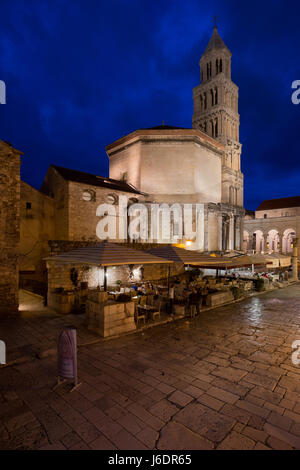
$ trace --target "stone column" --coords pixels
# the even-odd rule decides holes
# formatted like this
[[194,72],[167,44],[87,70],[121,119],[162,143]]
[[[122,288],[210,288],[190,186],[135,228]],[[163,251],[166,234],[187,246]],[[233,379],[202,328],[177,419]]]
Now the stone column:
[[242,233],[241,226],[241,219],[240,217],[236,217],[235,232],[235,248],[236,250],[240,250],[242,248],[241,239],[241,231]]
[[232,250],[234,249],[234,218],[233,214],[230,214],[229,229],[229,249]]
[[292,262],[293,276],[293,280],[298,280],[298,238],[294,238],[293,241],[293,251]]
[[282,241],[283,237],[280,233],[279,235],[278,245],[277,248],[279,253],[282,253]]
[[208,209],[209,208],[205,207],[204,212],[204,251],[208,251],[209,236],[208,219]]
[[242,251],[243,247],[243,236],[244,228],[243,217],[240,217],[240,248]]
[[219,214],[218,217],[218,232],[219,230],[218,237],[218,250],[221,251],[222,251],[222,214]]

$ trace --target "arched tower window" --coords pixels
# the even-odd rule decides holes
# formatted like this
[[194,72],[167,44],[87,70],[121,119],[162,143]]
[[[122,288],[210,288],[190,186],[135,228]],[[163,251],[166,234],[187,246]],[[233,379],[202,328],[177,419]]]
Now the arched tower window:
[[219,66],[219,71],[220,73],[224,70],[222,70],[223,68],[222,59],[220,59]]
[[205,91],[204,96],[204,109],[207,109],[207,94]]
[[215,131],[214,127],[214,123],[212,119],[210,122],[211,134],[211,135],[214,139],[214,129]]
[[218,136],[218,119],[217,118],[215,124],[215,128],[214,137],[217,138]]
[[215,95],[214,104],[217,105],[218,103],[218,90],[219,89],[215,88]]
[[216,74],[220,73],[219,72],[219,61],[220,60],[216,59]]
[[204,96],[200,95],[200,110],[203,111],[203,97]]
[[214,106],[214,94],[212,89],[210,90],[211,100],[211,106]]

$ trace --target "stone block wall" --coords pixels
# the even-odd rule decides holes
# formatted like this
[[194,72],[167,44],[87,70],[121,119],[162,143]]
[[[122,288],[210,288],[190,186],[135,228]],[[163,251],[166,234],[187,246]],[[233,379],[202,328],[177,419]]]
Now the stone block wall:
[[50,167],[41,188],[41,192],[50,197],[53,198],[55,210],[55,219],[54,223],[55,231],[55,238],[61,240],[69,240],[69,182],[64,179],[54,168]]
[[134,302],[121,303],[111,302],[107,303],[107,304],[96,302],[89,298],[86,307],[86,313],[88,328],[103,337],[115,336],[131,332],[136,330],[136,325],[134,319]]
[[17,151],[8,143],[0,141],[0,239],[0,317],[7,314],[16,313],[18,309],[18,271],[19,251],[20,229],[20,158],[21,152]]
[[20,217],[20,271],[24,273],[33,272],[37,275],[37,279],[44,280],[44,274],[45,264],[42,259],[49,255],[49,248],[48,241],[55,238],[54,213],[54,200],[22,181],[21,182]]

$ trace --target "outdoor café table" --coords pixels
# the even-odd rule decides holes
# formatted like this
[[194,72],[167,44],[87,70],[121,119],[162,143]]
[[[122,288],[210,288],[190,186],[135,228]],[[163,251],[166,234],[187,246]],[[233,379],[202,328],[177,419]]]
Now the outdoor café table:
[[137,305],[137,308],[140,310],[145,312],[147,319],[147,320],[149,319],[149,315],[151,312],[155,312],[157,309],[154,307],[150,305],[146,305],[142,306],[143,305]]
[[116,300],[118,295],[122,294],[118,291],[111,291],[109,292],[108,293],[108,294],[113,296],[114,298],[114,300]]

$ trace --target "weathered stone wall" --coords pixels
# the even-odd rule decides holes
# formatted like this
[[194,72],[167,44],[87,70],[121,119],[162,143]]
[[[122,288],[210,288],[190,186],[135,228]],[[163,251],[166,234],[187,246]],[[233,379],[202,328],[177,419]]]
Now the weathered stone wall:
[[20,271],[24,272],[33,271],[41,280],[43,277],[43,272],[45,265],[42,260],[49,254],[49,249],[48,241],[55,238],[54,202],[53,199],[38,191],[26,183],[21,180],[20,224]]
[[40,191],[54,199],[55,217],[55,239],[62,240],[69,240],[69,182],[64,179],[54,168],[50,167],[48,171]]
[[[143,202],[145,198],[137,194],[118,191],[113,191],[108,188],[93,186],[75,182],[69,182],[68,219],[68,240],[89,240],[100,241],[96,234],[97,225],[100,221],[100,217],[96,215],[96,210],[99,205],[108,203],[107,196],[113,196],[116,201],[116,205],[112,206],[116,209],[116,215],[115,219],[116,223],[116,240],[120,240],[119,231],[119,205],[119,196],[126,196],[130,205],[130,199],[132,199]],[[93,196],[92,201],[87,201],[83,200],[83,191],[89,191]]]
[[178,130],[152,130],[138,131],[126,137],[122,143],[122,139],[108,146],[107,150],[110,160],[110,177],[117,179],[122,173],[127,173],[128,182],[134,185],[140,190],[150,195],[150,199],[154,199],[159,202],[183,202],[190,203],[221,202],[221,179],[223,146],[201,133],[192,129]]
[[20,233],[20,152],[14,149],[10,144],[0,141],[0,211],[1,215],[0,220],[0,316],[17,312],[18,308],[18,257]]
[[[47,261],[48,277],[48,292],[54,292],[56,288],[61,288],[67,291],[74,290],[75,286],[71,279],[71,269],[75,268],[78,274],[77,283],[79,286],[81,282],[87,282],[89,288],[94,288],[104,286],[104,273],[103,268],[99,267],[59,263],[53,260]],[[166,264],[150,264],[144,265],[143,280],[141,275],[141,265],[107,267],[107,284],[109,288],[115,289],[118,285],[117,281],[121,281],[123,285],[129,285],[144,280],[149,281],[156,281],[161,279],[166,280],[168,273],[168,269]],[[183,264],[176,263],[170,266],[170,276],[175,276],[184,272]]]

